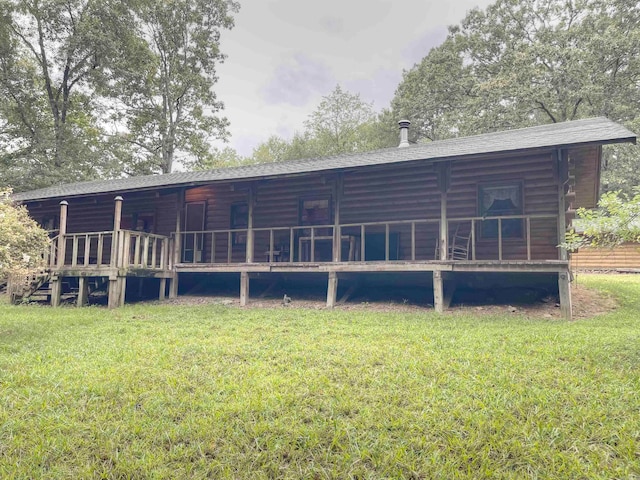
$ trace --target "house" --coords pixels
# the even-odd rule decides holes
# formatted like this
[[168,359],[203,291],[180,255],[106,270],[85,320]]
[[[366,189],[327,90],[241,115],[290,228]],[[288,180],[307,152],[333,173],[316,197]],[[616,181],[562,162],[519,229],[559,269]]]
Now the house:
[[558,247],[575,208],[596,206],[603,145],[637,140],[633,133],[606,118],[596,118],[414,145],[407,144],[408,122],[400,122],[401,147],[340,156],[195,172],[185,172],[61,185],[14,195],[42,225],[54,232],[48,270],[36,284],[50,282],[51,305],[58,305],[67,278],[77,283],[79,304],[85,303],[89,284],[108,283],[109,306],[123,305],[128,282],[133,278],[156,279],[160,298],[178,295],[178,282],[192,274],[218,275],[232,273],[239,277],[241,305],[248,301],[251,277],[281,273],[322,275],[327,280],[327,305],[335,305],[339,279],[349,275],[411,272],[429,279],[436,311],[446,308],[454,286],[462,277],[493,273],[533,279],[540,275],[556,277],[562,312],[569,319],[571,314],[569,262],[567,252]]

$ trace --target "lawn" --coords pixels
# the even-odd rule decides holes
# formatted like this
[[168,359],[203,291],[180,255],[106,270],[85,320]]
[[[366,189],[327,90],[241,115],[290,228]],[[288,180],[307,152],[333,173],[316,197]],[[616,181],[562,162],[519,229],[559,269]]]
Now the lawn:
[[219,305],[184,306],[135,305],[112,311],[101,308],[0,307],[0,478],[401,478],[640,478],[640,276],[582,276],[579,281],[617,296],[621,306],[614,313],[574,322],[509,315],[436,314],[427,310],[422,314],[290,309],[245,309]]

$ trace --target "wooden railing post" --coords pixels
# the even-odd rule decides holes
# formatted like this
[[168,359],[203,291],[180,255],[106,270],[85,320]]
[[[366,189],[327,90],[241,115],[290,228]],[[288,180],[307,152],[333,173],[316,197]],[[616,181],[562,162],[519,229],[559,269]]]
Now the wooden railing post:
[[117,267],[119,264],[118,253],[120,249],[120,244],[121,240],[120,237],[121,223],[122,211],[123,197],[118,195],[115,199],[114,217],[113,236],[111,244],[111,248],[110,263],[112,267]]
[[60,267],[64,266],[66,253],[66,242],[67,222],[68,206],[68,202],[64,200],[60,202],[60,224],[58,240],[58,251],[57,266]]

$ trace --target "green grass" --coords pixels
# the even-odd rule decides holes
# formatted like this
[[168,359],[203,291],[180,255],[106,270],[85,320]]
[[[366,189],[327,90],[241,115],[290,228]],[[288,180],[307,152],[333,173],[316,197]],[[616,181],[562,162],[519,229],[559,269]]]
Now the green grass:
[[136,305],[117,310],[0,306],[0,478],[321,478],[640,478],[640,276],[581,276],[580,281],[618,296],[622,306],[612,314],[575,322],[510,316],[437,315],[427,310],[424,314],[298,310],[249,310],[220,306]]

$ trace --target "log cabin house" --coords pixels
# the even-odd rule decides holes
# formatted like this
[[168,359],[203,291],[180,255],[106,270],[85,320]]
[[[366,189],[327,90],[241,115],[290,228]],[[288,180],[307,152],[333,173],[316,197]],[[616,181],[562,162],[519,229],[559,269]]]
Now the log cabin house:
[[335,305],[339,279],[359,274],[411,272],[426,277],[433,290],[433,304],[438,312],[446,308],[459,277],[492,272],[534,279],[542,274],[556,278],[563,316],[571,318],[570,266],[567,252],[559,247],[575,208],[596,206],[603,144],[636,141],[634,133],[604,118],[595,118],[413,145],[407,142],[408,122],[400,122],[400,147],[347,155],[231,168],[200,172],[183,172],[61,185],[14,195],[16,200],[27,206],[32,216],[53,233],[47,271],[33,281],[27,294],[47,284],[51,305],[58,305],[68,279],[75,280],[78,305],[86,304],[89,286],[107,285],[110,308],[124,304],[127,281],[133,278],[156,279],[160,298],[177,296],[179,281],[189,275],[205,274],[210,278],[229,272],[239,276],[241,305],[249,300],[250,279],[257,275],[306,273],[324,276],[327,282],[327,306]]

